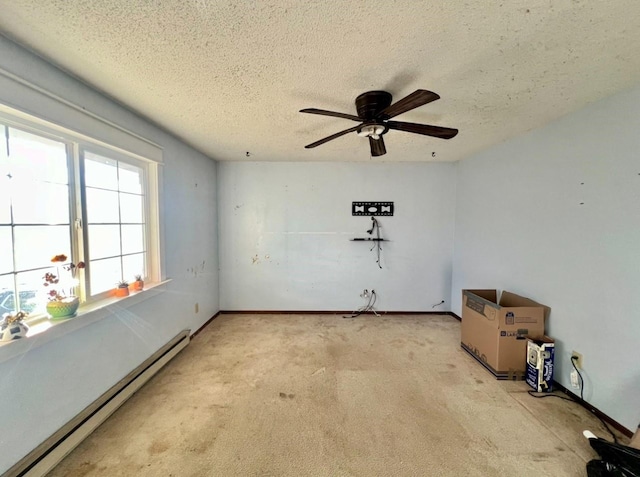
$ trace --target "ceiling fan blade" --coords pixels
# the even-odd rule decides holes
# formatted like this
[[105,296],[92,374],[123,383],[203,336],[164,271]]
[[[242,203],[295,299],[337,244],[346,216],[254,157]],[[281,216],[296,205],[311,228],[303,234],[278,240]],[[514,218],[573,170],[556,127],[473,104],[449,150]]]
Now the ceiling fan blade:
[[369,140],[371,149],[371,154],[373,157],[380,156],[386,154],[386,149],[384,143],[382,135],[377,140],[369,136]]
[[393,129],[407,132],[419,134],[446,139],[450,139],[454,137],[459,133],[457,129],[436,126],[419,124],[406,122],[391,121],[387,121],[384,123],[389,129]]
[[428,103],[436,100],[440,98],[439,94],[426,90],[419,89],[386,108],[376,116],[379,118],[389,119]]
[[360,122],[363,119],[356,116],[344,113],[330,111],[313,108],[301,109],[300,112],[305,113],[342,118]]
[[349,133],[355,131],[360,128],[362,124],[356,126],[342,131],[337,133],[305,146],[306,149],[313,148],[320,145],[332,140]]

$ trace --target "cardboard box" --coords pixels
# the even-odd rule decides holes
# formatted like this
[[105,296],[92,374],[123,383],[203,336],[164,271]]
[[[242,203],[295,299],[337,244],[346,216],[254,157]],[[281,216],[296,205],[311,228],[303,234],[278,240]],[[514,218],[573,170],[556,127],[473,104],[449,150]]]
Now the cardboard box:
[[497,300],[497,290],[462,290],[462,303],[461,346],[474,357],[498,379],[524,379],[526,368],[526,357],[527,337],[532,336],[544,336],[545,326],[545,319],[550,309],[530,299],[505,291],[501,294],[500,301]]
[[538,338],[529,338],[527,345],[526,381],[536,392],[548,392],[552,391],[554,363],[555,345],[554,340],[546,336]]

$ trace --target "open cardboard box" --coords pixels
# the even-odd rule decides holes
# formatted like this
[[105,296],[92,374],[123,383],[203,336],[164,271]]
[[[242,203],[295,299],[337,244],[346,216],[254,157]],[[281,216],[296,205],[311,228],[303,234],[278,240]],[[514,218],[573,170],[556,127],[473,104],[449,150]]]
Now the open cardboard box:
[[526,370],[527,354],[527,338],[545,336],[545,320],[551,309],[525,297],[505,291],[502,292],[499,302],[497,290],[489,290],[462,290],[462,303],[461,346],[494,375],[499,379],[524,379]]

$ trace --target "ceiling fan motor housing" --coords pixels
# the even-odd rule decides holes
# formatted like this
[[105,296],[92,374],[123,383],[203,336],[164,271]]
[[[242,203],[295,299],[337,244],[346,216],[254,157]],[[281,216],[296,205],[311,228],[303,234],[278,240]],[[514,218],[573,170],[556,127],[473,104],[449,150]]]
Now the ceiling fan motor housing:
[[366,121],[373,121],[378,114],[386,108],[390,106],[392,102],[392,95],[385,91],[369,91],[358,96],[355,101],[358,115],[361,118]]

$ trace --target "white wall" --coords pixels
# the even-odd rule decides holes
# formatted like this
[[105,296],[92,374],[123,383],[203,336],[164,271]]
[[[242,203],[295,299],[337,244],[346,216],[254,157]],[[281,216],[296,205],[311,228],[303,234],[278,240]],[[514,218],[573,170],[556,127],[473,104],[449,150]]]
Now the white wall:
[[[432,306],[444,299],[446,303],[435,310],[449,310],[454,203],[455,166],[451,164],[416,163],[291,163],[219,162],[220,287],[221,308],[227,310],[354,310],[365,303],[359,295],[363,289],[375,289],[378,295],[377,307],[381,310],[432,311]],[[364,237],[371,224],[370,218],[351,216],[351,201],[395,201],[395,216],[379,218],[382,235],[391,241],[383,243],[382,269],[377,268],[375,253],[368,243],[348,241],[354,237]]]
[[[40,101],[39,93],[7,78],[7,72],[36,85],[160,145],[164,149],[162,221],[164,226],[165,273],[174,280],[166,286],[166,291],[134,305],[115,306],[101,312],[108,315],[78,330],[44,343],[45,333],[16,344],[28,349],[24,353],[14,354],[14,343],[0,347],[0,408],[4,417],[0,426],[0,474],[6,470],[133,369],[183,329],[196,330],[219,310],[218,292],[216,174],[216,163],[178,140],[0,36],[0,67],[6,74],[0,76],[0,102],[28,108]],[[52,117],[59,113],[48,108],[43,114],[62,123],[74,122],[71,117]],[[194,303],[199,303],[199,313],[195,314]],[[75,319],[91,318],[87,315]]]
[[532,298],[553,308],[546,331],[557,340],[556,379],[570,389],[570,352],[575,350],[583,354],[586,379],[585,399],[630,429],[634,429],[640,420],[640,158],[640,87],[596,103],[532,133],[509,141],[458,164],[456,227],[452,294],[453,312],[461,312],[460,290],[466,288],[491,288],[506,289]]

